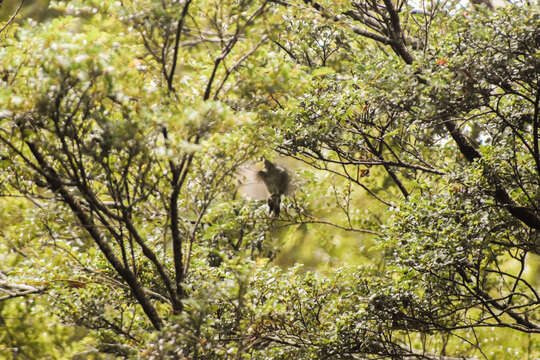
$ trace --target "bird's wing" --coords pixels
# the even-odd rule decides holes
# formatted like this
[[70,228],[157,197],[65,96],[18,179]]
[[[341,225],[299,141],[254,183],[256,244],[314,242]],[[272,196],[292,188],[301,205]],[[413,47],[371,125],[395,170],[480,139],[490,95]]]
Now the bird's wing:
[[292,177],[289,171],[288,173],[289,177],[287,187],[284,194],[288,196],[292,195],[295,191],[296,191],[297,187],[295,180],[293,176]]
[[296,182],[296,177],[294,171],[294,163],[289,162],[285,156],[276,160],[276,164],[278,168],[286,172],[286,176],[287,185],[283,195],[290,196],[295,192],[297,188]]
[[244,198],[252,200],[263,200],[268,199],[270,195],[264,183],[253,183],[249,184],[241,184],[239,187],[239,192]]
[[284,189],[282,194],[288,196],[293,194],[297,187],[295,183],[295,178],[294,176],[288,168],[280,166],[278,166],[278,169],[283,172],[282,173],[280,180],[280,188],[284,188]]
[[270,197],[270,194],[265,184],[258,174],[260,170],[258,167],[253,164],[247,164],[239,168],[238,174],[239,186],[238,188],[240,195],[247,199],[254,200],[264,200]]

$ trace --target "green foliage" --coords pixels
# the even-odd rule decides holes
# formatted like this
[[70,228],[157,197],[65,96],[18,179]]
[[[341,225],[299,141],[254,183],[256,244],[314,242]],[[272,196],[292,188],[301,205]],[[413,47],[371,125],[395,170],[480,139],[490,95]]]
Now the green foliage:
[[[532,358],[539,355],[538,273],[540,248],[539,47],[537,6],[523,5],[491,10],[481,5],[426,3],[421,10],[405,2],[337,2],[227,1],[146,1],[53,3],[56,13],[8,25],[0,42],[0,188],[1,202],[0,351],[9,351],[5,358],[85,358],[216,359],[487,358]],[[263,157],[289,165],[296,191],[283,197],[281,215],[269,214],[266,202],[240,196],[241,173],[258,167]]]

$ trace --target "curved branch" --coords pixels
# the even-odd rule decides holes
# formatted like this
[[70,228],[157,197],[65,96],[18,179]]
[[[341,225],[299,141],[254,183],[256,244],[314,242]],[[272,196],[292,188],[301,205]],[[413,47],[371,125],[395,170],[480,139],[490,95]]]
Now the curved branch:
[[168,91],[174,91],[174,87],[172,85],[178,58],[179,43],[184,22],[186,16],[188,11],[189,6],[192,0],[187,0],[183,8],[182,13],[178,22],[176,31],[175,42],[174,48],[173,61],[170,72],[167,77]]
[[45,173],[46,180],[51,190],[61,196],[62,200],[68,205],[83,227],[97,244],[101,251],[108,261],[129,286],[134,296],[142,307],[145,313],[156,330],[160,330],[163,326],[162,320],[146,295],[144,289],[132,271],[122,265],[122,263],[115,254],[114,251],[103,237],[99,230],[98,226],[94,223],[91,217],[86,213],[78,200],[65,188],[56,172],[47,162],[34,143],[27,141],[26,143],[34,157]]
[[[24,1],[25,0],[21,0],[15,12],[5,25],[0,29],[0,34],[14,21],[16,17],[19,13],[22,8]],[[1,4],[1,0],[0,2]]]

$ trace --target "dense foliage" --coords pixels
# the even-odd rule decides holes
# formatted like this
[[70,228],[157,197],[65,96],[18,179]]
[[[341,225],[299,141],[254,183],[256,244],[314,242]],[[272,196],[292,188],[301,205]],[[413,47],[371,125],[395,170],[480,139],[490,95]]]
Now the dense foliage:
[[[51,2],[46,17],[21,8],[7,14],[0,31],[0,213],[0,358],[34,358],[265,359],[507,359],[540,357],[540,147],[540,18],[537,6],[523,3],[493,8],[491,3],[379,1],[185,0]],[[295,190],[281,200],[281,212],[265,201],[242,196],[242,173],[261,164],[263,158],[289,165]],[[42,319],[31,323],[28,313]]]

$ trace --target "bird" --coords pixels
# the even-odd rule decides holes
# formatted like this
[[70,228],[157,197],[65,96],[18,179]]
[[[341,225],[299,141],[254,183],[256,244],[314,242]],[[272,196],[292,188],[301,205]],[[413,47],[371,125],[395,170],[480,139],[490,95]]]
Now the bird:
[[279,216],[280,212],[281,197],[291,192],[292,188],[291,177],[286,169],[272,162],[263,157],[264,170],[255,170],[245,168],[242,173],[243,177],[249,181],[241,185],[240,191],[245,197],[256,200],[260,200],[267,199],[270,213],[275,217]]
[[289,175],[285,169],[277,165],[264,158],[264,163],[265,169],[257,172],[258,177],[263,181],[270,195],[268,202],[270,213],[273,213],[275,216],[279,216],[280,210],[281,197],[286,193],[290,185],[290,179]]

